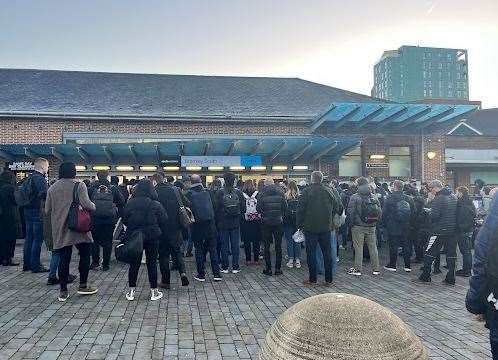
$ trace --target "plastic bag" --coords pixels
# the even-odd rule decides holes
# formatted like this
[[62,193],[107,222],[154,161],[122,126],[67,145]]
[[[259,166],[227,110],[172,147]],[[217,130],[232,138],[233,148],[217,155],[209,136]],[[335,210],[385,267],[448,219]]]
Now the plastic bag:
[[301,230],[297,230],[292,237],[295,243],[301,243],[305,241],[305,237],[304,233]]

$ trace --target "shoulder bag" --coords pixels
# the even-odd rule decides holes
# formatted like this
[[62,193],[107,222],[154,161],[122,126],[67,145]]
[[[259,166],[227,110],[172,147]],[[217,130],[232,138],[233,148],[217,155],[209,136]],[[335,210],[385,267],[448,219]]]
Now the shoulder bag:
[[73,197],[72,201],[67,218],[67,222],[68,228],[72,231],[80,233],[88,233],[91,229],[91,215],[89,211],[81,206],[79,199],[78,191],[79,183],[75,182],[73,189]]

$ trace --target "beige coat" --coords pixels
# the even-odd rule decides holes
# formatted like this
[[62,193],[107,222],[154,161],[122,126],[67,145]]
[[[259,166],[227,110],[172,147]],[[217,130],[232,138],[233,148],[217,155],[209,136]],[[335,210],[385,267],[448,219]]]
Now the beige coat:
[[80,204],[83,208],[91,211],[95,211],[95,204],[90,201],[88,194],[87,188],[85,184],[74,179],[60,179],[48,189],[45,207],[45,212],[50,220],[52,229],[53,249],[55,250],[81,243],[92,243],[93,240],[90,232],[86,233],[79,233],[69,230],[67,226],[67,218],[72,201],[74,184],[79,182],[78,193]]

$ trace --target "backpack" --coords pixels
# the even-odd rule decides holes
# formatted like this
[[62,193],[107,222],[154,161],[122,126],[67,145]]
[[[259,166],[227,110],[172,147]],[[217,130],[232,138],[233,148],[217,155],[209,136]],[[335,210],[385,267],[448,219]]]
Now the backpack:
[[395,221],[396,221],[402,224],[405,224],[410,222],[411,214],[411,209],[410,205],[407,200],[402,199],[396,203],[395,206],[394,217]]
[[233,189],[229,192],[225,190],[223,190],[222,201],[223,211],[225,216],[228,217],[237,217],[241,215],[239,198],[237,194]]
[[457,229],[464,233],[471,232],[474,228],[476,213],[476,209],[472,203],[463,203],[459,208],[457,214]]
[[363,223],[371,225],[376,223],[380,220],[381,210],[379,202],[370,195],[368,198],[362,198],[360,216],[360,218]]
[[110,219],[117,220],[118,211],[114,201],[112,192],[110,188],[104,185],[100,185],[97,189],[94,190],[91,200],[96,205],[96,210],[91,214],[95,218],[106,219]]
[[287,209],[285,217],[286,217],[287,223],[291,224],[295,224],[296,222],[296,218],[298,203],[298,199],[288,199],[287,202]]
[[245,221],[257,221],[261,219],[261,214],[258,213],[257,208],[257,199],[258,191],[256,191],[250,196],[245,193],[243,193],[246,203]]
[[208,221],[214,219],[214,212],[212,204],[211,197],[208,191],[203,190],[201,191],[190,191],[191,209],[196,220],[197,221]]
[[18,206],[20,207],[24,207],[29,205],[36,196],[35,187],[34,189],[33,182],[31,175],[14,193],[15,200]]

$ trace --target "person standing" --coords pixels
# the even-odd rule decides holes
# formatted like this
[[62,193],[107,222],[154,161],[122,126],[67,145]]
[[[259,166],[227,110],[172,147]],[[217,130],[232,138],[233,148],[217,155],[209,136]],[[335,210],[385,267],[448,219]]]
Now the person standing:
[[242,220],[241,227],[241,235],[244,246],[246,261],[246,265],[257,265],[259,262],[259,258],[261,238],[261,215],[257,210],[257,205],[258,199],[257,199],[259,192],[257,191],[253,180],[246,180],[243,187],[243,193],[246,204],[246,211]]
[[100,266],[100,249],[102,246],[102,271],[109,271],[110,260],[112,249],[112,243],[113,233],[116,223],[122,212],[125,204],[125,200],[121,192],[117,186],[111,185],[108,179],[110,173],[106,170],[99,170],[97,173],[97,181],[94,183],[89,192],[91,201],[95,204],[96,209],[92,214],[92,234],[94,242],[92,245],[92,263],[89,269],[98,269]]
[[4,170],[0,175],[0,258],[0,264],[4,266],[17,266],[20,264],[13,261],[16,241],[19,227],[20,227],[19,218],[17,215],[17,206],[14,195],[16,182],[15,174],[8,170]]
[[284,235],[286,239],[287,247],[288,263],[285,265],[289,268],[301,268],[301,244],[297,243],[293,240],[293,234],[297,231],[296,220],[297,209],[299,200],[299,190],[295,181],[291,180],[288,185],[288,189],[285,195],[287,203],[287,209],[284,218]]
[[324,260],[325,286],[330,286],[333,280],[331,246],[331,233],[334,229],[333,220],[334,215],[342,212],[342,206],[338,197],[333,193],[331,188],[323,184],[323,173],[319,171],[314,171],[311,175],[311,185],[303,189],[299,199],[296,217],[297,228],[305,232],[305,242],[309,272],[309,279],[303,283],[307,286],[316,286],[317,282],[317,263],[316,256],[317,246],[320,246]]
[[366,242],[368,248],[374,275],[380,274],[380,266],[377,246],[376,227],[381,218],[382,212],[379,200],[373,195],[367,179],[363,177],[359,177],[356,182],[358,187],[357,193],[351,196],[348,207],[348,214],[351,218],[352,228],[351,228],[353,244],[355,254],[354,267],[349,270],[347,274],[358,276],[362,276],[363,249]]
[[[150,180],[143,179],[135,186],[133,194],[125,206],[122,219],[123,223],[127,228],[127,233],[130,234],[134,231],[139,230],[143,232],[144,236],[143,246],[145,253],[148,276],[151,292],[150,300],[155,301],[161,299],[164,294],[157,287],[157,267],[158,249],[160,240],[162,233],[166,231],[166,225],[168,218],[167,214],[161,203],[157,201],[157,195],[154,189],[153,184]],[[138,274],[141,264],[141,257],[130,264],[128,276],[129,290],[126,294],[126,299],[132,302],[135,298],[135,290],[137,283]]]
[[495,196],[488,210],[488,215],[477,236],[474,248],[474,259],[472,273],[469,282],[470,286],[466,296],[466,307],[469,312],[478,316],[482,319],[486,321],[486,326],[490,331],[490,343],[493,360],[498,360],[498,258],[496,255],[498,251],[498,238],[496,235],[498,232],[498,200]]
[[79,267],[80,283],[77,294],[88,295],[95,294],[98,290],[90,285],[88,281],[92,240],[92,236],[90,232],[84,233],[80,233],[70,230],[67,225],[67,219],[69,211],[74,198],[78,201],[80,206],[89,211],[95,211],[95,205],[89,200],[88,191],[85,184],[76,180],[76,168],[74,163],[68,162],[63,162],[59,168],[59,180],[48,189],[45,206],[45,213],[49,217],[52,229],[53,249],[59,256],[59,261],[58,272],[60,284],[60,292],[58,300],[62,302],[66,301],[69,296],[67,285],[68,283],[69,271],[72,254],[73,246],[77,247],[79,254]]
[[429,219],[431,226],[431,236],[425,252],[423,269],[418,281],[427,283],[431,281],[431,270],[433,262],[440,254],[443,245],[446,250],[446,259],[448,267],[448,272],[443,283],[447,285],[455,285],[456,247],[456,227],[457,199],[448,188],[445,188],[440,180],[435,180],[429,183],[430,193],[428,199],[430,204]]
[[216,232],[214,218],[214,208],[210,193],[203,187],[200,175],[191,175],[191,186],[186,196],[190,202],[195,221],[192,226],[192,237],[194,245],[197,273],[194,279],[200,282],[205,282],[205,269],[206,253],[209,252],[212,271],[214,281],[221,281],[220,271],[216,245]]
[[410,230],[410,226],[415,216],[415,206],[412,198],[403,193],[404,183],[398,179],[393,182],[393,192],[386,198],[382,212],[383,216],[383,224],[387,231],[389,244],[389,263],[383,268],[392,272],[397,272],[397,266],[398,250],[400,246],[402,247],[404,262],[404,272],[411,272],[411,247],[408,236]]
[[471,275],[472,259],[471,244],[475,221],[476,215],[476,209],[472,201],[469,196],[469,192],[468,188],[462,186],[457,188],[457,214],[456,212],[457,220],[457,237],[458,247],[462,255],[463,261],[462,269],[455,272],[456,276],[468,277]]
[[164,289],[169,289],[170,285],[171,273],[169,261],[171,256],[173,264],[178,271],[180,275],[182,286],[189,286],[189,281],[186,272],[185,265],[181,249],[181,245],[183,241],[183,235],[182,237],[183,228],[181,224],[179,214],[181,206],[190,207],[189,201],[184,195],[181,190],[170,181],[165,182],[163,173],[157,173],[152,176],[152,180],[155,185],[155,192],[157,192],[157,199],[167,213],[167,220],[164,226],[165,231],[161,235],[159,241],[159,262],[161,274],[161,281],[159,286]]
[[266,266],[262,273],[269,276],[273,275],[270,248],[273,239],[275,247],[275,275],[281,275],[282,251],[283,223],[283,217],[287,210],[287,202],[282,189],[271,180],[267,180],[263,189],[258,197],[257,210],[262,215],[262,229],[264,245],[264,256]]
[[217,192],[216,197],[215,206],[218,222],[218,229],[220,232],[222,243],[222,247],[221,272],[225,274],[229,272],[229,249],[231,249],[232,261],[232,273],[236,274],[240,272],[239,258],[240,246],[240,224],[242,216],[246,211],[246,203],[242,192],[234,187],[235,181],[235,175],[229,171],[223,175],[225,186]]

